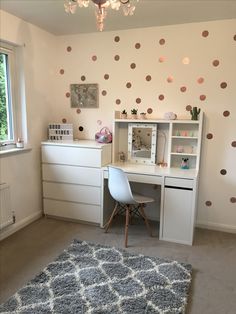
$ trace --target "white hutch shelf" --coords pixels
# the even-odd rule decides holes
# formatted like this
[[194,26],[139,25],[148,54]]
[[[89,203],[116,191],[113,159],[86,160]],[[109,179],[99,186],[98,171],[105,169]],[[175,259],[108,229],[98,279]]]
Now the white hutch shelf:
[[123,152],[127,158],[128,154],[128,145],[127,141],[128,135],[128,124],[132,123],[149,124],[147,123],[157,124],[157,149],[156,153],[157,157],[157,164],[163,161],[167,163],[167,167],[172,168],[179,168],[181,163],[182,158],[188,158],[189,164],[189,168],[199,170],[201,142],[203,119],[203,112],[201,112],[197,121],[188,119],[175,120],[153,119],[120,119],[120,112],[116,110],[115,114],[113,134],[113,162],[119,161],[119,153]]

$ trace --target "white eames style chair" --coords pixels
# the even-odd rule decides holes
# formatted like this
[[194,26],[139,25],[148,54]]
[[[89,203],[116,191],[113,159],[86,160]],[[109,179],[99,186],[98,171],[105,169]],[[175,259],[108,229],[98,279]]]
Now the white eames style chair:
[[122,169],[110,166],[108,166],[108,185],[109,191],[112,197],[116,202],[115,207],[105,227],[105,232],[107,232],[111,225],[113,218],[119,213],[125,213],[126,218],[125,229],[125,247],[127,247],[128,241],[128,230],[130,218],[135,215],[136,216],[142,217],[151,236],[152,234],[150,226],[147,218],[145,214],[144,209],[145,204],[149,203],[154,202],[154,198],[144,196],[139,194],[132,193],[128,179],[126,175]]

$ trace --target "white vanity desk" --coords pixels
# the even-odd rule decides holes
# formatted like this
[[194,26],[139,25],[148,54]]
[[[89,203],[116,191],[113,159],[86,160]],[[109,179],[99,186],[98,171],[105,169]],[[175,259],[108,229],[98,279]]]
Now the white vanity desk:
[[[200,158],[203,117],[203,112],[201,112],[197,120],[192,120],[188,114],[182,119],[173,120],[153,119],[136,120],[128,119],[120,119],[120,112],[115,112],[115,117],[113,125],[112,164],[124,170],[127,174],[130,182],[138,182],[133,184],[135,188],[141,188],[137,192],[142,194],[142,189],[153,194],[149,196],[156,198],[156,201],[153,207],[147,208],[146,213],[151,219],[160,220],[159,239],[179,243],[192,245],[196,213],[196,202],[198,191],[198,185]],[[143,150],[149,149],[149,158],[144,157],[137,158],[137,151],[140,151],[142,156]],[[106,207],[106,198],[104,198],[103,215],[101,221],[105,221],[107,216]],[[119,162],[122,153],[128,161],[124,162]],[[105,180],[108,175],[107,168],[103,168]],[[187,169],[181,169],[186,158],[187,162]],[[157,163],[164,163],[169,167],[158,167]],[[152,212],[158,213],[157,217],[152,216]],[[106,186],[104,183],[104,192],[106,195]],[[138,183],[145,183],[141,187]]]
[[[192,244],[193,240],[194,227],[196,212],[196,197],[197,191],[198,171],[194,169],[183,170],[176,168],[161,168],[155,165],[144,165],[125,162],[121,162],[117,163],[113,163],[112,166],[118,167],[124,170],[127,175],[130,182],[135,182],[156,185],[161,185],[160,206],[160,222],[159,239],[177,243]],[[108,171],[106,167],[103,167],[104,179],[108,178]],[[106,208],[104,208],[103,214],[105,219],[106,213]],[[148,209],[146,213],[148,214]]]

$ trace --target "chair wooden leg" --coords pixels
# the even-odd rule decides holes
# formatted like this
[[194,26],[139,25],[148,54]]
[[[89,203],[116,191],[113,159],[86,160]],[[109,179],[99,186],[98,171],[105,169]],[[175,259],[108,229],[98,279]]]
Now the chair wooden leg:
[[141,204],[139,209],[140,213],[144,220],[147,228],[149,232],[151,237],[152,237],[152,231],[150,226],[148,220],[144,211],[143,204]]
[[117,212],[118,207],[118,203],[117,201],[114,209],[108,221],[105,225],[106,226],[105,229],[105,233],[107,233],[109,228],[110,228],[112,221],[114,217]]
[[130,207],[131,206],[127,205],[126,210],[126,217],[125,232],[125,248],[127,248],[128,240],[128,231],[129,223],[130,211]]

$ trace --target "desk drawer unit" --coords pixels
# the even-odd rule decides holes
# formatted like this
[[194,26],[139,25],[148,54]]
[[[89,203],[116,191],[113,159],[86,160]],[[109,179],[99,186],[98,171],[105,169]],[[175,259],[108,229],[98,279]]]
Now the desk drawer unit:
[[101,167],[103,163],[102,157],[103,155],[101,149],[88,148],[80,147],[60,146],[52,145],[54,146],[47,145],[49,146],[42,146],[42,162],[45,163],[61,164],[68,165],[76,166],[93,167]]
[[145,175],[139,174],[127,173],[128,180],[131,182],[137,182],[141,183],[154,184],[161,185],[162,183],[162,177],[160,176],[155,176],[149,175],[143,174]]
[[43,193],[45,198],[67,201],[100,205],[100,187],[96,187],[81,185],[59,183],[43,182]]
[[102,197],[102,189],[103,187],[101,166],[111,161],[111,151],[110,146],[102,146],[97,149],[97,144],[91,143],[91,147],[83,147],[66,145],[56,144],[42,144],[42,167],[43,189],[43,196],[44,214],[54,216],[61,217],[100,224],[101,217]]
[[44,210],[48,215],[61,217],[73,219],[83,221],[87,221],[87,222],[99,224],[100,222],[100,205],[95,205],[80,203],[53,200],[49,199],[44,199]]
[[66,183],[85,185],[94,186],[101,186],[101,170],[98,168],[83,167],[75,166],[62,165],[52,164],[43,164],[42,166],[43,180],[46,181]]
[[165,181],[164,196],[163,209],[163,227],[162,236],[163,240],[180,243],[187,244],[192,244],[193,236],[193,219],[194,211],[193,192],[194,180],[189,179],[173,178],[166,178]]

